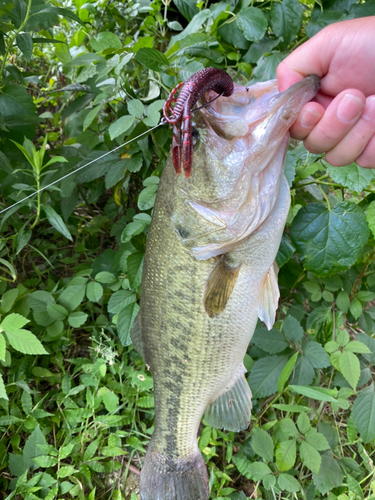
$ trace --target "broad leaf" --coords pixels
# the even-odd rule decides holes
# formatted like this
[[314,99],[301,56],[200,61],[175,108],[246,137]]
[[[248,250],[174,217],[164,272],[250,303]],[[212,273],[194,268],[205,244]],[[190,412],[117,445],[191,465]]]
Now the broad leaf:
[[370,184],[372,179],[374,179],[374,174],[372,170],[360,167],[355,164],[357,163],[353,163],[347,166],[341,167],[334,167],[327,164],[327,172],[334,181],[357,192],[360,192]]
[[23,33],[19,33],[16,37],[16,44],[23,54],[28,62],[30,61],[32,55],[33,47],[33,41],[29,33],[21,32]]
[[272,29],[275,35],[283,38],[283,46],[285,47],[291,43],[297,35],[302,25],[302,21],[303,9],[301,3],[297,0],[284,0],[281,2],[275,2],[272,4],[270,16]]
[[300,448],[300,454],[302,461],[306,467],[310,469],[314,474],[318,474],[320,469],[321,463],[321,457],[318,451],[312,446],[306,442],[302,441]]
[[259,428],[255,428],[252,434],[252,446],[255,452],[256,453],[267,461],[272,462],[273,458],[273,453],[274,447],[272,439],[270,435],[264,430]]
[[141,63],[148,68],[154,71],[158,71],[162,70],[165,66],[169,67],[169,63],[167,57],[161,52],[153,48],[141,48],[134,57],[134,59]]
[[303,335],[303,330],[300,324],[297,319],[290,315],[285,318],[285,319],[283,323],[283,331],[285,334],[291,341],[296,342],[301,340]]
[[95,38],[91,38],[89,42],[92,48],[97,52],[101,52],[107,49],[122,49],[122,44],[119,38],[115,34],[110,31],[103,31],[98,34]]
[[322,460],[321,466],[318,474],[314,474],[313,478],[315,486],[321,494],[325,494],[330,490],[337,487],[341,486],[344,478],[337,460],[334,459],[331,451],[328,451],[321,456]]
[[103,295],[103,288],[100,283],[95,282],[91,282],[87,284],[86,294],[87,298],[92,302],[99,302]]
[[122,345],[126,346],[131,344],[130,332],[134,322],[134,320],[137,315],[139,311],[139,305],[135,302],[128,305],[121,310],[118,316],[117,323],[117,329],[119,338]]
[[299,211],[291,226],[291,236],[293,241],[306,269],[312,271],[318,276],[328,276],[349,268],[355,263],[368,239],[369,233],[364,214],[358,206],[350,203],[339,203],[330,209],[319,203],[311,203]]
[[255,398],[269,396],[277,391],[277,384],[283,369],[288,360],[288,356],[267,356],[256,361],[249,375],[249,385]]
[[295,493],[301,490],[301,486],[297,479],[292,476],[293,475],[287,474],[280,474],[278,478],[278,485],[281,490],[285,490],[292,493]]
[[135,117],[131,115],[125,115],[120,118],[111,124],[108,130],[110,137],[112,140],[128,131],[133,124],[135,119]]
[[355,423],[362,438],[365,443],[368,443],[375,439],[375,390],[373,382],[372,384],[361,391],[354,402],[353,409],[353,415]]
[[290,346],[288,342],[280,331],[276,329],[267,330],[267,328],[260,327],[262,328],[257,328],[252,338],[251,342],[258,347],[271,354],[279,353],[283,351]]
[[36,336],[27,330],[19,329],[20,330],[10,331],[6,332],[7,339],[12,347],[16,350],[25,354],[48,354],[41,343]]
[[261,10],[255,7],[246,7],[239,12],[237,20],[237,24],[246,39],[253,42],[259,42],[264,35],[266,31],[268,24],[267,19]]
[[277,447],[275,452],[276,460],[277,465],[280,471],[286,471],[290,469],[294,466],[296,458],[296,441],[293,439],[281,442]]
[[342,374],[349,383],[354,391],[358,383],[360,374],[360,365],[358,357],[354,353],[344,349],[339,359],[340,370]]
[[328,355],[320,343],[312,341],[306,345],[304,350],[304,354],[310,361],[314,368],[325,368],[330,366],[329,356]]

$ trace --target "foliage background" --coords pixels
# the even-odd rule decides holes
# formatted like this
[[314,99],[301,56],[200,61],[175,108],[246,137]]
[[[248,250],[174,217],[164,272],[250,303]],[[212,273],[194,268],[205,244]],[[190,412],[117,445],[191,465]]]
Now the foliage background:
[[[143,362],[130,345],[129,332],[138,307],[144,250],[156,190],[171,141],[171,131],[164,126],[97,161],[101,155],[159,124],[162,102],[176,84],[206,66],[222,67],[240,84],[274,78],[277,65],[290,51],[332,22],[375,14],[375,0],[279,1],[224,0],[217,3],[189,0],[93,1],[0,0],[0,211],[33,192],[92,161],[91,165],[0,215],[0,498],[48,499],[137,498],[136,476],[153,430],[152,380]],[[282,299],[275,328],[268,333],[260,323],[245,358],[254,399],[251,429],[237,435],[202,424],[199,445],[210,471],[211,499],[353,499],[375,498],[373,457],[375,452],[375,391],[374,387],[375,331],[375,213],[374,172],[356,167],[333,168],[298,144],[292,144],[285,167],[292,192],[292,205],[278,258]]]

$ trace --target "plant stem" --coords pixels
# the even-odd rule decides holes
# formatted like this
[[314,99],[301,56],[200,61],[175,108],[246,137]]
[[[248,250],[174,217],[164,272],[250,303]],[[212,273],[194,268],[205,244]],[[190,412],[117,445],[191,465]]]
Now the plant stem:
[[375,250],[373,250],[370,254],[363,267],[354,284],[351,292],[349,298],[351,302],[352,300],[356,294],[360,285],[369,265],[370,265],[375,255]]
[[28,0],[27,9],[24,20],[23,21],[20,26],[13,34],[9,39],[0,69],[0,77],[2,80],[5,65],[9,52],[13,45],[13,43],[16,37],[23,29],[27,23],[29,18],[30,11],[32,2],[32,0]]
[[41,192],[39,192],[40,188],[40,177],[39,173],[37,173],[35,179],[36,179],[36,183],[37,189],[36,187],[37,193],[37,211],[36,218],[34,222],[31,226],[30,229],[32,229],[36,226],[38,222],[40,217],[41,201]]

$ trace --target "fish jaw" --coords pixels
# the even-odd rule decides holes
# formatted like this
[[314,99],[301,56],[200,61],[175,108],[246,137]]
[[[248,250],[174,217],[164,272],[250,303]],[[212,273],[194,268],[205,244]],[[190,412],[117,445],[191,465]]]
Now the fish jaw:
[[[194,151],[194,166],[190,179],[174,178],[175,186],[181,195],[173,210],[172,224],[184,245],[194,257],[203,260],[227,252],[257,230],[272,211],[278,193],[289,136],[288,130],[297,117],[304,104],[313,98],[319,89],[319,78],[311,75],[282,93],[278,93],[276,81],[258,83],[250,87],[235,85],[232,96],[218,99],[197,113],[195,123],[200,135]],[[209,91],[203,98],[203,102],[213,97]]]

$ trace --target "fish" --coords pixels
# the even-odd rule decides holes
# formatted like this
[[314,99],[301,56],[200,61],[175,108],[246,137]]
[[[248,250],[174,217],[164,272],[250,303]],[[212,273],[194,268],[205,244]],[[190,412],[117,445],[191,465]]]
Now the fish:
[[236,432],[249,427],[251,408],[251,392],[245,374],[243,359],[259,318],[270,329],[274,323],[279,297],[276,257],[290,206],[290,192],[283,168],[289,141],[289,130],[302,108],[319,90],[319,77],[312,75],[295,84],[283,93],[278,93],[276,79],[246,87],[235,83],[232,96],[215,98],[217,94],[211,89],[200,98],[200,105],[206,106],[195,112],[192,119],[193,168],[188,178],[175,172],[172,156],[167,160],[159,185],[147,241],[143,272],[140,310],[131,333],[133,345],[143,357],[153,377],[155,405],[155,427],[142,467],[139,490],[142,500],[207,500],[209,493],[207,469],[197,445],[197,435],[202,416],[210,426]]

